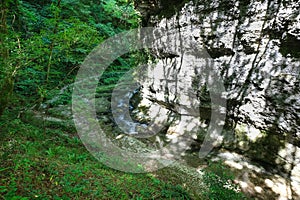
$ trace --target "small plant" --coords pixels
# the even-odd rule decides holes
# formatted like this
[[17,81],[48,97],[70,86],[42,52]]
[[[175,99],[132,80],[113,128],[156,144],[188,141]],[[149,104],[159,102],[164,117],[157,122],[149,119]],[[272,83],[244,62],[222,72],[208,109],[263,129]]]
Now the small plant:
[[236,200],[247,199],[239,190],[238,186],[233,183],[234,177],[235,176],[231,173],[229,168],[225,166],[220,162],[216,162],[218,163],[209,163],[208,167],[205,171],[203,178],[204,183],[208,186],[208,188],[206,192],[204,192],[204,196],[211,200]]

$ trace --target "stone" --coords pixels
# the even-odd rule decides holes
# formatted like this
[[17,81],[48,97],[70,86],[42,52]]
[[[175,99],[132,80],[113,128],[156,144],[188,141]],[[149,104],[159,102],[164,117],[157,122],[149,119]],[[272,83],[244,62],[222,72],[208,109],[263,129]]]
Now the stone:
[[[205,107],[200,122],[210,124],[211,109],[216,106],[211,101],[211,91],[201,93],[208,81],[203,73],[201,66],[191,62],[194,55],[193,48],[202,48],[206,49],[214,65],[214,70],[219,73],[226,89],[225,95],[227,102],[226,113],[227,117],[223,132],[223,143],[220,149],[229,149],[234,152],[240,153],[251,162],[268,172],[273,170],[277,171],[264,181],[265,186],[253,184],[244,180],[240,182],[248,192],[263,198],[262,192],[267,186],[270,193],[264,193],[266,196],[273,193],[283,198],[300,198],[297,188],[299,184],[299,172],[298,168],[300,164],[298,152],[300,145],[300,93],[299,89],[300,69],[299,49],[300,39],[300,16],[299,12],[300,2],[294,1],[276,1],[271,3],[267,1],[236,1],[231,4],[224,0],[218,1],[208,0],[210,1],[191,1],[176,7],[176,11],[170,17],[170,13],[163,15],[164,7],[160,1],[154,9],[150,6],[147,12],[147,24],[155,27],[163,41],[170,41],[164,50],[153,49],[152,53],[157,59],[155,65],[150,67],[146,70],[149,75],[140,82],[143,87],[141,91],[142,99],[138,106],[147,106],[154,117],[158,106],[163,106],[168,112],[170,117],[172,113],[178,116],[173,124],[178,124],[182,116],[188,115],[192,118],[197,116],[201,107]],[[176,43],[172,43],[172,38],[163,34],[171,30],[178,31],[182,40],[190,42],[183,53],[176,47]],[[243,165],[239,164],[233,165],[233,161],[228,163],[242,171]],[[173,131],[176,126],[171,123],[169,132]],[[270,181],[277,182],[277,186],[272,188]],[[141,10],[146,8],[137,3],[136,7]],[[285,188],[285,193],[280,194],[280,187]],[[152,1],[144,1],[143,5],[151,4]],[[283,184],[284,181],[290,181],[291,185]],[[255,172],[257,176],[263,172]],[[172,54],[166,54],[172,49]],[[144,17],[145,12],[141,12]]]

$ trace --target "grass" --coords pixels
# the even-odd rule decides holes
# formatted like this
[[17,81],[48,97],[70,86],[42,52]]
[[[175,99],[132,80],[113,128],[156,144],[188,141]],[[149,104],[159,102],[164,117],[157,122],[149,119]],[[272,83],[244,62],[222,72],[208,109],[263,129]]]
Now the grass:
[[[24,113],[19,116],[19,112],[17,108],[8,110],[0,119],[0,199],[10,200],[15,199],[90,199],[197,199],[213,199],[232,200],[245,199],[244,195],[237,191],[236,186],[232,184],[233,177],[229,172],[229,170],[219,163],[208,166],[203,172],[203,176],[199,176],[198,172],[192,170],[186,166],[178,164],[174,166],[170,166],[160,170],[152,174],[134,174],[117,171],[102,164],[91,155],[86,149],[77,135],[75,128],[70,124],[55,122],[42,122],[30,112]],[[107,126],[111,128],[111,132],[116,130],[108,124]],[[226,188],[224,185],[231,186]]]
[[65,130],[47,128],[45,132],[43,128],[24,122],[17,117],[17,111],[9,110],[0,120],[0,199],[108,199],[191,199],[190,195],[179,185],[173,185],[167,182],[159,180],[150,174],[132,174],[116,171],[103,165],[92,156],[85,148],[74,132]]

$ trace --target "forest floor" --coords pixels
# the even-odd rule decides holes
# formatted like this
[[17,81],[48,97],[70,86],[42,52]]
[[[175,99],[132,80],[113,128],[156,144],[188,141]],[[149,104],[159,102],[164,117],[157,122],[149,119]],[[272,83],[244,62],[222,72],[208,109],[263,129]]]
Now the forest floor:
[[[185,166],[178,163],[153,173],[141,174],[135,174],[122,172],[109,168],[94,158],[82,143],[71,120],[67,120],[62,117],[57,115],[55,108],[46,117],[37,111],[23,111],[16,107],[7,110],[0,120],[0,199],[112,199],[229,199],[245,199],[244,196],[233,183],[233,176],[230,175],[229,170],[219,163],[206,166],[206,169],[200,172],[194,168]],[[67,113],[69,110],[62,108]],[[233,187],[226,187],[229,185]]]
[[49,126],[40,121],[40,126],[36,126],[21,120],[22,117],[18,118],[19,111],[10,109],[2,117],[0,127],[0,199],[90,199],[191,199],[190,195],[180,186],[174,183],[161,181],[150,174],[134,174],[126,173],[114,170],[103,165],[98,161],[89,153],[81,142],[74,130],[67,127]]

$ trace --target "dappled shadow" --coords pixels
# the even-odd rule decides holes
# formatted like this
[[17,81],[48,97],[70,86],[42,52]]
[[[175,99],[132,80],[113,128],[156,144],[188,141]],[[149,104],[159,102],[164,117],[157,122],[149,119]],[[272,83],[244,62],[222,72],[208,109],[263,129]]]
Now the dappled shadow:
[[[248,177],[249,185],[247,191],[256,197],[262,199],[268,197],[280,198],[281,193],[297,198],[296,190],[299,173],[295,168],[299,162],[299,119],[299,64],[297,50],[299,31],[296,27],[298,3],[282,1],[241,1],[235,2],[223,0],[217,2],[208,0],[202,3],[198,1],[186,5],[183,10],[169,19],[164,19],[160,22],[155,21],[157,26],[166,29],[174,29],[179,28],[183,35],[189,34],[194,41],[194,45],[203,46],[213,59],[214,65],[223,78],[224,85],[227,91],[227,104],[226,121],[223,132],[224,143],[213,150],[217,152],[225,149],[236,152],[258,167],[262,168],[264,172],[260,171],[239,169],[242,175],[238,178]],[[194,76],[193,81],[186,86],[194,89],[195,95],[187,96],[192,99],[181,99],[179,95],[186,90],[178,89],[176,83],[182,78],[177,75],[187,67],[180,62],[185,55],[171,53],[173,54],[164,54],[164,57],[157,56],[158,60],[164,62],[162,79],[169,80],[173,74],[172,82],[152,81],[149,91],[155,93],[152,102],[157,102],[156,97],[163,94],[166,98],[159,99],[160,104],[173,111],[184,102],[194,102],[196,98],[199,104],[194,106],[194,110],[200,111],[200,124],[198,130],[190,148],[191,155],[199,150],[207,132],[207,126],[211,121],[211,112],[213,105],[210,98],[210,91],[205,89],[205,76],[201,78],[199,67],[183,78],[187,82],[189,75]],[[276,183],[282,183],[288,192],[276,190],[268,179]],[[170,92],[170,88],[175,85],[175,96]],[[189,163],[196,167],[197,164],[190,159]],[[295,14],[286,16],[284,12],[290,12]],[[152,51],[153,54],[162,55],[162,53]],[[181,116],[181,112],[175,112]],[[255,179],[254,183],[249,182]],[[243,179],[246,184],[247,179]]]

